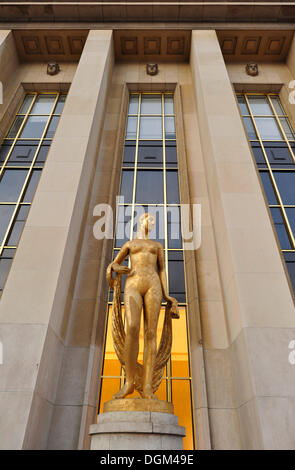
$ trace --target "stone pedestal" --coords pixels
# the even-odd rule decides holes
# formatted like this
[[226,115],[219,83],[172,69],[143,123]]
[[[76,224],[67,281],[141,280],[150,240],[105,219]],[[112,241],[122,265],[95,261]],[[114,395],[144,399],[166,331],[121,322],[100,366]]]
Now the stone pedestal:
[[178,417],[168,412],[148,411],[109,411],[98,415],[97,423],[90,426],[91,443],[91,450],[183,450],[183,438],[185,435],[185,428],[178,425]]

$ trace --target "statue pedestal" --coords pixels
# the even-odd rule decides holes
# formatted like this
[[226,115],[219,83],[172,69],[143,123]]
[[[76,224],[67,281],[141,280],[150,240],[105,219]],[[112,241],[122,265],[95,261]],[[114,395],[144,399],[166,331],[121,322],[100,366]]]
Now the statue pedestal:
[[116,399],[105,403],[103,413],[98,416],[97,423],[90,426],[91,444],[91,450],[183,450],[183,436],[185,436],[185,428],[178,425],[178,417],[173,414],[173,405],[160,400],[132,399]]

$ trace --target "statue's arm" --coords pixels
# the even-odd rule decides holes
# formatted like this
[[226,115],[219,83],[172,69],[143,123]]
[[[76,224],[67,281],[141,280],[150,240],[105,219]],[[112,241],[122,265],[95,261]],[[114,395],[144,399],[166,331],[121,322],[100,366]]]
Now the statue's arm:
[[129,253],[129,242],[126,242],[120,250],[118,254],[112,263],[110,263],[108,267],[106,272],[106,276],[108,284],[112,287],[113,285],[113,280],[112,273],[113,271],[119,274],[127,274],[130,272],[130,268],[126,266],[121,266],[122,263]]
[[164,299],[166,300],[168,304],[172,304],[172,307],[171,314],[173,318],[179,318],[178,303],[176,299],[170,296],[169,295],[167,285],[167,278],[165,268],[164,256],[164,252],[163,248],[161,244],[159,244],[158,257],[158,268],[161,285]]

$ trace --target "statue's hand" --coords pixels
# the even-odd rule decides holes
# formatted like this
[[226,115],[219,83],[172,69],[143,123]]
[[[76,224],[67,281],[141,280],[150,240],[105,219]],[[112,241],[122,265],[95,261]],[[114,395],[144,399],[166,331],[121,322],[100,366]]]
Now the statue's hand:
[[115,262],[112,266],[112,270],[118,274],[129,274],[131,271],[131,269],[126,266],[123,266],[116,263]]
[[168,296],[166,299],[168,305],[171,305],[171,316],[172,318],[179,319],[180,317],[178,306],[178,303],[176,299],[172,297]]

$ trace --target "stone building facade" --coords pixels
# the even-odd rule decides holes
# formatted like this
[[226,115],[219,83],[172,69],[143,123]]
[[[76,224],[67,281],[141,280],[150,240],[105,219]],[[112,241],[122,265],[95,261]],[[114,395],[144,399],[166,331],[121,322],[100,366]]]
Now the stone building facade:
[[[0,370],[0,446],[4,449],[89,449],[89,426],[95,422],[103,390],[107,398],[108,386],[101,380],[106,350],[108,290],[104,271],[112,258],[113,240],[94,238],[93,227],[98,217],[94,208],[101,202],[115,207],[120,188],[122,165],[131,95],[143,100],[148,96],[174,97],[175,137],[165,137],[177,143],[180,204],[201,204],[201,246],[196,250],[183,252],[186,297],[183,306],[188,343],[186,352],[176,351],[189,365],[186,381],[191,424],[186,449],[295,449],[295,366],[292,362],[290,345],[295,338],[294,283],[295,247],[294,138],[295,110],[292,97],[295,81],[295,44],[293,36],[295,13],[294,2],[164,2],[19,2],[0,3],[0,79],[3,90],[0,117],[1,160],[0,203],[3,223],[0,260],[2,298],[0,302],[0,338],[3,354]],[[167,373],[167,395],[180,413],[180,423],[186,425],[187,412],[181,403],[173,375]],[[26,192],[38,171],[42,174],[30,198]],[[59,73],[48,75],[48,63],[58,62]],[[258,65],[258,74],[249,74],[245,68],[250,62]],[[158,64],[158,74],[147,74],[147,63]],[[13,155],[17,145],[26,147],[27,164],[21,153]],[[37,156],[46,144],[49,150],[46,162]],[[55,107],[45,112],[42,104],[50,99]],[[141,129],[137,129],[134,144],[138,152]],[[29,212],[22,220],[20,210]],[[19,236],[11,241],[18,226]],[[36,146],[35,157],[28,157]]]

